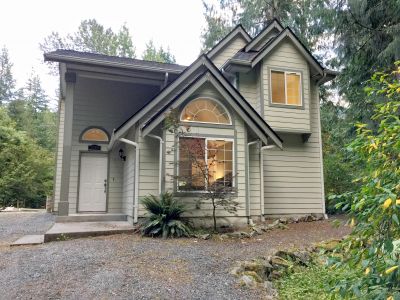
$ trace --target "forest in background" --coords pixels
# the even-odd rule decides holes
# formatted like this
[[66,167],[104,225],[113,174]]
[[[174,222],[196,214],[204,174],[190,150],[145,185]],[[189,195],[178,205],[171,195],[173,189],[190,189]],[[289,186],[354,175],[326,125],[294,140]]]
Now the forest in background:
[[[211,48],[235,26],[240,23],[253,36],[260,32],[273,18],[278,18],[284,26],[290,26],[302,41],[325,66],[340,71],[340,75],[332,84],[321,87],[321,114],[326,195],[343,193],[350,190],[354,185],[351,181],[358,176],[362,166],[351,161],[351,149],[345,146],[355,138],[357,122],[364,122],[375,125],[371,118],[375,104],[386,101],[384,96],[366,97],[365,89],[367,80],[377,71],[390,71],[394,69],[394,61],[400,59],[400,2],[394,0],[220,0],[216,2],[204,1],[204,14],[207,24],[202,33],[203,52]],[[50,98],[43,90],[39,76],[33,72],[30,78],[23,87],[16,87],[7,48],[3,47],[0,53],[0,206],[17,205],[17,200],[22,205],[34,207],[43,206],[46,196],[52,194],[57,121],[56,113],[49,107]],[[82,21],[76,32],[63,36],[54,31],[39,44],[42,51],[46,52],[60,48],[114,55],[133,58],[137,56],[133,39],[127,27],[123,26],[117,31],[105,27],[93,19]],[[156,46],[150,40],[140,58],[162,62],[175,62],[175,58],[168,49]],[[332,204],[327,206],[330,213],[335,210]],[[52,66],[49,70],[57,75],[57,70]]]

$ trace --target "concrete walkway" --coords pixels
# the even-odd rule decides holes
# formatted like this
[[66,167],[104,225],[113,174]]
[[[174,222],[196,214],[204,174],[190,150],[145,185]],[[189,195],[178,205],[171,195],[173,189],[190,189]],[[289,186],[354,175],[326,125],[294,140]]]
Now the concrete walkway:
[[44,242],[48,242],[53,241],[92,236],[109,235],[121,233],[130,233],[134,232],[134,228],[129,222],[125,221],[104,221],[100,222],[78,222],[56,223],[45,233],[44,238]]

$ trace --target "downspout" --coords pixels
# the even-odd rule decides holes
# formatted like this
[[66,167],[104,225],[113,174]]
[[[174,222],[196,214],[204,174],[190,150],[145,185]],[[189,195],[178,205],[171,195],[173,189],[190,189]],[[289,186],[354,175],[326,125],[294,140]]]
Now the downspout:
[[156,139],[160,140],[159,141],[159,195],[161,195],[162,191],[162,173],[163,157],[163,153],[162,153],[164,141],[163,140],[160,136],[152,135],[153,134],[149,134],[146,136]]
[[254,224],[252,219],[251,218],[251,209],[250,204],[251,206],[250,195],[250,158],[249,160],[250,154],[250,146],[260,142],[257,140],[255,141],[254,141],[247,143],[247,148],[246,163],[247,167],[246,182],[247,195],[246,200],[246,214],[248,219],[248,223],[249,225],[253,225]]
[[267,149],[271,149],[277,147],[274,145],[265,145],[260,148],[260,209],[261,211],[260,218],[262,222],[265,221],[264,212],[265,199],[264,198],[264,178],[263,155],[263,151]]
[[138,221],[138,210],[139,200],[138,196],[139,182],[138,178],[139,170],[139,147],[138,143],[135,142],[124,138],[120,138],[119,141],[130,145],[135,147],[135,170],[134,197],[133,218],[133,223],[137,223]]

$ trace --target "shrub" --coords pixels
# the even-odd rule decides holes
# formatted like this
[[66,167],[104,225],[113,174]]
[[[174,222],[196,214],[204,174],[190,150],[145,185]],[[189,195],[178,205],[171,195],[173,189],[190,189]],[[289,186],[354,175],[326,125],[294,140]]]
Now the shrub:
[[163,238],[189,236],[191,231],[187,224],[181,219],[181,214],[185,212],[185,206],[174,198],[171,193],[163,193],[158,197],[151,195],[146,197],[141,201],[150,215],[142,227],[142,234],[148,236],[162,236]]
[[400,83],[398,79],[400,75],[400,69],[389,74],[376,73],[370,82],[370,86],[367,90],[370,96],[386,98],[384,103],[377,105],[373,119],[374,125],[358,124],[357,137],[349,147],[354,154],[353,161],[364,165],[364,174],[356,181],[361,184],[356,187],[352,193],[346,195],[344,201],[337,204],[337,208],[349,211],[352,218],[351,224],[354,228],[353,232],[345,242],[343,247],[344,259],[339,261],[337,265],[346,265],[352,268],[362,268],[364,273],[361,277],[354,280],[345,280],[337,282],[334,290],[347,297],[351,296],[364,299],[400,299],[400,175]]

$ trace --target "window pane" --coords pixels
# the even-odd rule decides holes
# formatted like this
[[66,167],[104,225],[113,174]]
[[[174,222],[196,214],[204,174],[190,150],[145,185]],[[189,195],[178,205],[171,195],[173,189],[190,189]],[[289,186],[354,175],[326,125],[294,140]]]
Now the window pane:
[[205,179],[204,175],[205,167],[205,139],[197,138],[179,138],[179,171],[178,182],[179,190],[205,190]]
[[183,110],[181,117],[181,121],[202,122],[208,123],[223,124],[231,124],[230,119],[228,113],[224,108],[224,107],[217,102],[211,99],[204,98],[200,98],[194,100],[187,104]]
[[93,141],[104,142],[108,142],[108,136],[106,132],[99,128],[92,128],[87,130],[82,134],[82,137],[80,138],[84,141]]
[[300,84],[300,75],[299,75],[295,73],[288,73],[290,74],[286,74],[287,92],[287,104],[297,105],[301,105]]
[[274,103],[285,104],[285,79],[284,72],[271,71],[271,78],[272,98],[272,102]]
[[233,142],[229,141],[213,140],[215,141],[209,140],[207,144],[207,151],[208,162],[207,160],[209,174],[208,185],[210,189],[216,188],[219,186],[232,187],[232,168],[233,164],[232,159],[232,150],[231,152]]

